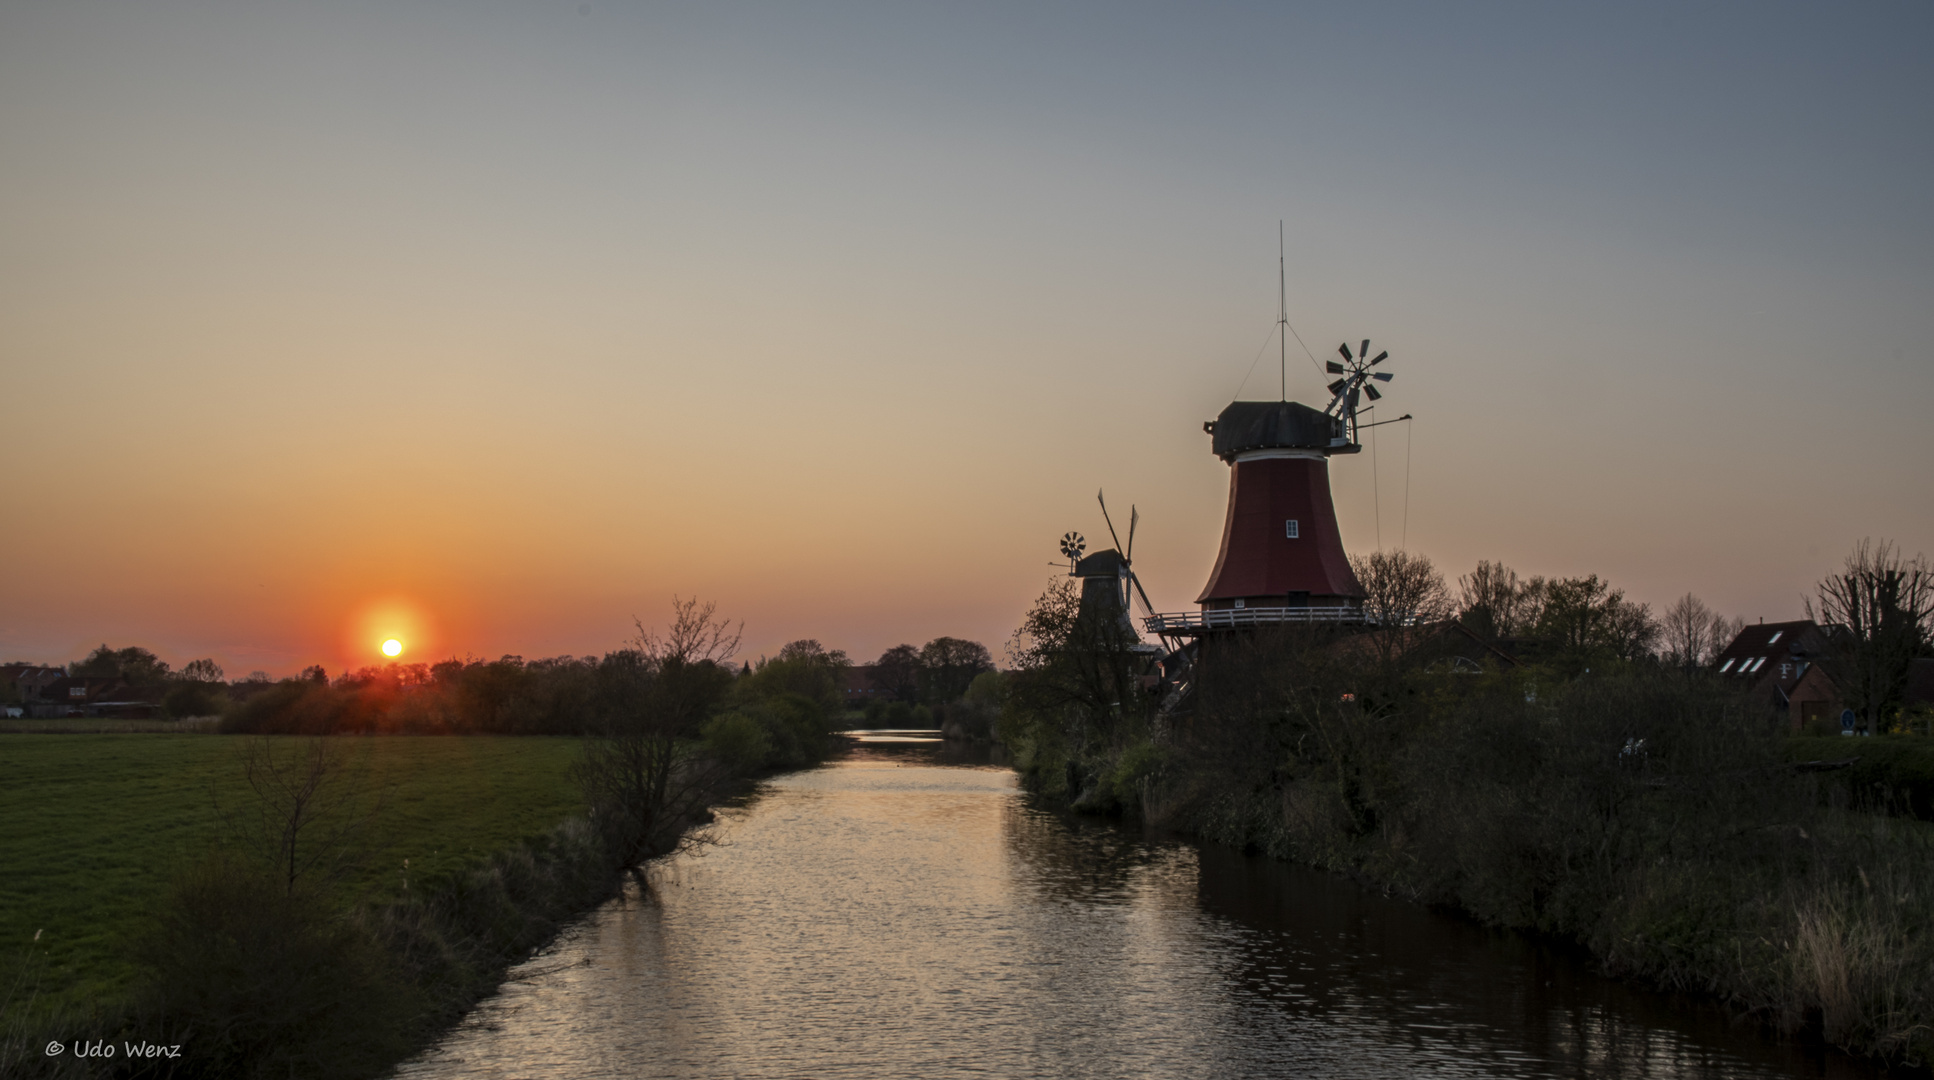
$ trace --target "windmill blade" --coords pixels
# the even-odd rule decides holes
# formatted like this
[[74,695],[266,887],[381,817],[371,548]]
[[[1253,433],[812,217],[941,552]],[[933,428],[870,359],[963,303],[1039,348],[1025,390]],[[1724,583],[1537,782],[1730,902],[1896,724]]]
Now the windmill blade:
[[1346,389],[1349,384],[1347,380],[1339,379],[1329,384],[1328,389],[1333,395],[1340,394]]
[[1369,339],[1363,339],[1360,346],[1359,357],[1367,357],[1369,354]]
[[1131,503],[1131,519],[1127,547],[1124,553],[1124,561],[1132,565],[1132,549],[1139,517],[1137,508]]
[[1105,522],[1115,543],[1115,549],[1118,553],[1122,548],[1121,542],[1113,526],[1106,507],[1102,491],[1098,489],[1097,497],[1101,507]]
[[1385,372],[1372,373],[1371,377],[1379,381],[1386,382],[1391,381],[1394,377],[1393,373]]
[[1369,361],[1367,366],[1373,366],[1387,358],[1389,354],[1387,351],[1380,352],[1377,357]]
[[1325,361],[1325,368],[1328,373],[1335,374],[1343,374],[1346,370],[1343,365],[1335,361]]
[[1373,384],[1366,384],[1363,388],[1368,397],[1373,401],[1380,400],[1382,395]]
[[1347,343],[1339,344],[1339,351],[1346,362],[1354,359]]
[[1131,569],[1129,573],[1129,577],[1136,593],[1140,598],[1144,606],[1146,614],[1152,617],[1156,614],[1154,609],[1141,584],[1138,577]]

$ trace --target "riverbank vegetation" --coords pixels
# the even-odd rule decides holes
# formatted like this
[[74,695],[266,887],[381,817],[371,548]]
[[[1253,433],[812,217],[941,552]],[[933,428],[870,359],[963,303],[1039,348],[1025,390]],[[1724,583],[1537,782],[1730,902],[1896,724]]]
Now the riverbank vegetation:
[[1905,735],[1867,740],[1792,738],[1788,721],[1672,650],[1648,612],[1595,578],[1528,582],[1492,564],[1467,579],[1456,602],[1424,560],[1399,554],[1381,573],[1459,620],[1352,632],[1302,627],[1205,641],[1180,680],[1158,685],[1112,612],[1083,611],[1072,588],[1051,586],[1017,634],[1001,733],[1030,787],[1081,808],[1121,815],[1346,874],[1398,896],[1460,910],[1488,924],[1571,938],[1591,950],[1608,970],[1670,989],[1715,994],[1782,1031],[1808,1030],[1854,1052],[1925,1062],[1934,1050],[1934,825],[1919,819],[1928,740]]

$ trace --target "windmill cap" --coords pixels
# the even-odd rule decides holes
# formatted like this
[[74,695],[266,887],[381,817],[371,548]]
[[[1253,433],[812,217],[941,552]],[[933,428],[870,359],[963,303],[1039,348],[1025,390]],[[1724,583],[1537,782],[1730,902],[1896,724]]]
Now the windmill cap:
[[1090,577],[1112,577],[1118,575],[1125,560],[1117,550],[1110,548],[1089,555],[1079,560],[1074,569],[1073,576],[1085,578]]
[[1343,444],[1344,432],[1342,420],[1297,402],[1268,402],[1236,401],[1227,406],[1215,420],[1204,425],[1212,436],[1214,453],[1226,461],[1245,451],[1275,448],[1311,449],[1329,452]]

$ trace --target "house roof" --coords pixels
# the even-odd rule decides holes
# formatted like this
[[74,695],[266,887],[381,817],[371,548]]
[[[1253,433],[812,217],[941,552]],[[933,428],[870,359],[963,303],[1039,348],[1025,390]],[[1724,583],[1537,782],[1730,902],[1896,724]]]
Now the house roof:
[[0,665],[0,679],[11,681],[29,675],[42,675],[65,676],[64,670],[56,666],[16,662]]
[[1753,624],[1745,627],[1714,660],[1715,670],[1724,676],[1762,676],[1769,664],[1775,666],[1793,660],[1812,661],[1826,652],[1827,641],[1818,625],[1810,620]]

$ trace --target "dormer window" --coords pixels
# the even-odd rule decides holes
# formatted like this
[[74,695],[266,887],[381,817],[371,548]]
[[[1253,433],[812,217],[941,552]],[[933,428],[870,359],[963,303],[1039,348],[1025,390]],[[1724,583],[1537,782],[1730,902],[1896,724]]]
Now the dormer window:
[[1767,645],[1771,645],[1778,642],[1783,634],[1783,631],[1776,631],[1768,640]]
[[1287,519],[1285,523],[1286,534],[1286,538],[1293,539],[1299,538],[1299,521],[1296,519]]
[[1733,659],[1727,659],[1722,665],[1719,670],[1720,673],[1726,673],[1732,668],[1735,662]]
[[1767,658],[1763,656],[1755,660],[1750,670],[1756,673],[1762,665],[1765,663]]

